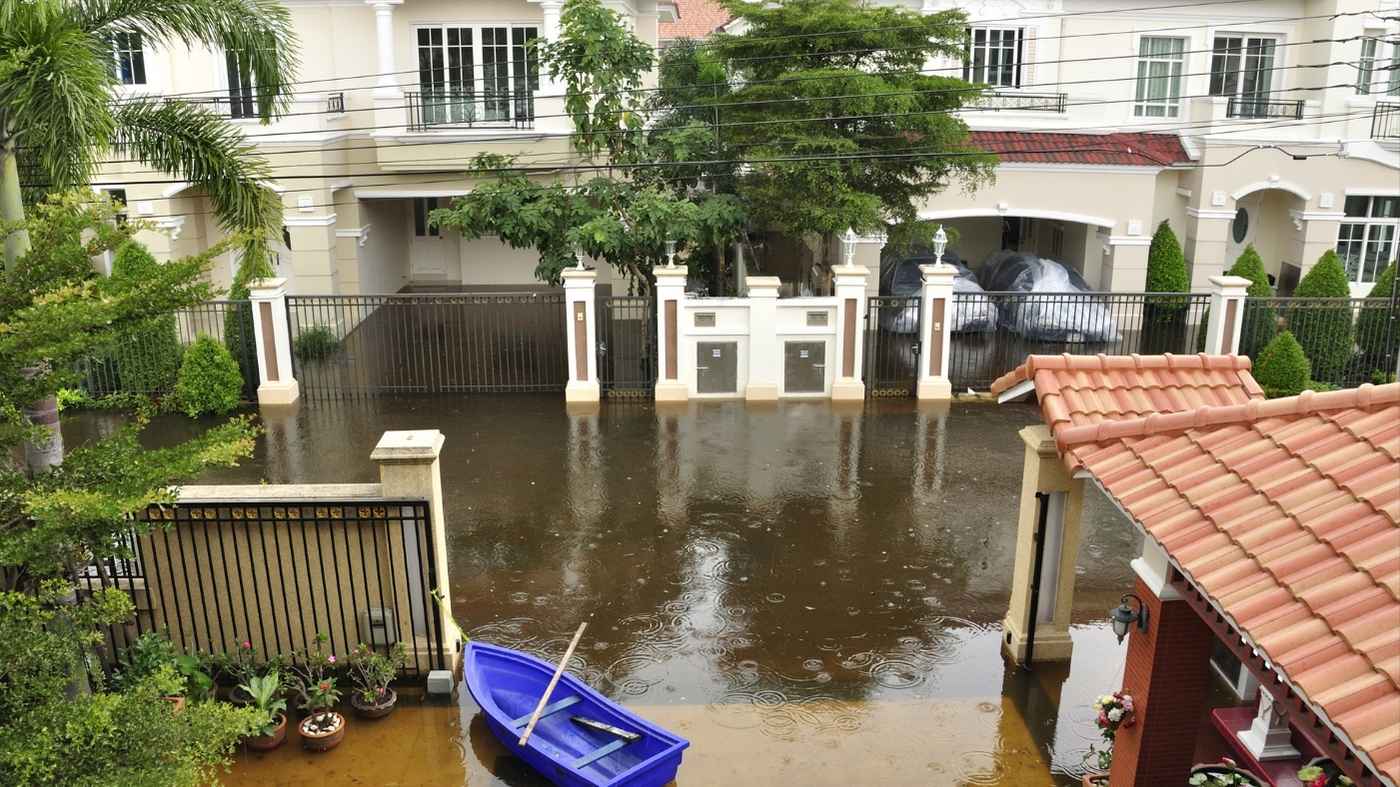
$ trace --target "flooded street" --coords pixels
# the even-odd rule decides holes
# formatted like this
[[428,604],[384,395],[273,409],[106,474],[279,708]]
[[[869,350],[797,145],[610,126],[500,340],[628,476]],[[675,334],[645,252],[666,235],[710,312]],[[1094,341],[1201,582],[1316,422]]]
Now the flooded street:
[[[1132,585],[1129,564],[1140,544],[1130,524],[1095,489],[1087,491],[1076,596],[1073,663],[1024,671],[1004,662],[998,648],[1012,570],[1023,444],[1016,431],[1040,420],[1033,406],[969,403],[936,410],[910,401],[869,402],[862,410],[815,403],[755,407],[723,402],[660,410],[649,404],[606,404],[593,415],[570,415],[558,397],[395,398],[304,405],[294,413],[269,420],[253,459],[208,481],[363,482],[378,480],[368,455],[384,429],[438,428],[447,436],[442,458],[454,614],[469,636],[558,659],[580,620],[591,624],[571,668],[591,685],[690,739],[679,784],[1071,784],[1094,732],[1087,704],[1121,682],[1123,652],[1105,625],[1106,611]],[[244,760],[227,781],[236,784],[538,784],[493,743],[465,695],[457,706],[405,706],[384,722],[354,722],[344,745],[330,754],[311,758],[290,745],[260,761]],[[165,418],[151,428],[153,441],[177,439],[196,427],[182,418]],[[69,440],[103,426],[101,415],[68,419]]]

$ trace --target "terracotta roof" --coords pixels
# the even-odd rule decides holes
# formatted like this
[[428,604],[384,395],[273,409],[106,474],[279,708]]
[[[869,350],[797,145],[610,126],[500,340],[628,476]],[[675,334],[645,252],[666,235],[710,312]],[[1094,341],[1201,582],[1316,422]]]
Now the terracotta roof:
[[1173,355],[1139,356],[1073,355],[1030,355],[1025,363],[994,381],[990,392],[1000,395],[1027,381],[1032,381],[1045,421],[1057,438],[1066,427],[1188,410],[1207,405],[1239,404],[1264,397],[1263,391],[1250,374],[1251,360],[1245,356]]
[[731,20],[731,15],[714,0],[673,0],[677,11],[677,19],[673,22],[658,22],[658,38],[663,41],[681,38],[701,39],[706,37]]
[[1128,133],[1094,134],[1044,132],[974,131],[970,133],[972,146],[997,154],[1002,162],[1117,165],[1163,167],[1191,161],[1177,135],[1156,133]]
[[[1115,420],[1061,425],[1055,434],[1068,466],[1087,471],[1166,550],[1176,565],[1321,715],[1385,778],[1400,782],[1400,383],[1262,401],[1258,399]],[[1089,387],[1082,389],[1103,400],[1102,392]]]

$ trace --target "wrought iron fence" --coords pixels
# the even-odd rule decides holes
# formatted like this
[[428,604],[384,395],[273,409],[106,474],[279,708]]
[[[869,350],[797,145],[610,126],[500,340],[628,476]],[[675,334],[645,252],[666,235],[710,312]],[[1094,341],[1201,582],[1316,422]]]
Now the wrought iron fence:
[[1304,104],[1303,100],[1270,100],[1245,96],[1247,97],[1230,97],[1227,102],[1226,116],[1230,118],[1255,119],[1302,119]]
[[250,304],[246,301],[210,301],[155,320],[145,326],[131,331],[109,352],[80,361],[78,370],[82,377],[82,388],[89,396],[99,397],[121,392],[151,395],[168,393],[174,387],[183,350],[201,336],[210,336],[224,343],[240,366],[244,381],[243,399],[250,401],[255,397],[257,384],[256,357]]
[[864,355],[864,379],[867,397],[900,397],[913,395],[917,389],[921,323],[921,296],[875,296],[868,299],[867,308]]
[[332,114],[345,112],[345,93],[342,91],[338,92],[328,93],[326,97],[326,112]]
[[1371,139],[1400,139],[1400,103],[1378,102],[1373,109],[1371,132]]
[[649,398],[654,390],[657,378],[656,315],[654,301],[646,296],[604,296],[596,299],[597,374],[603,396],[610,398]]
[[246,641],[264,658],[311,646],[318,633],[327,635],[330,652],[344,654],[361,642],[385,653],[399,641],[410,655],[403,674],[417,677],[450,662],[441,610],[432,596],[438,584],[430,511],[425,501],[360,499],[189,503],[149,508],[140,518],[155,525],[148,534],[128,540],[129,557],[90,566],[79,578],[80,589],[90,592],[106,584],[129,594],[137,611],[134,622],[110,627],[107,632],[108,658],[147,631],[160,631],[186,653],[233,654]]
[[535,116],[535,91],[490,90],[476,92],[472,91],[439,90],[405,92],[409,130],[421,131],[436,127],[464,127],[485,126],[508,127],[525,129],[533,128]]
[[1203,343],[1209,294],[988,292],[984,293],[954,293],[953,315],[947,324],[952,333],[948,363],[950,381],[955,391],[987,389],[996,378],[1022,363],[1030,354],[1131,354],[1194,353]]
[[472,293],[338,296],[289,296],[287,300],[294,373],[304,393],[310,398],[344,398],[391,393],[495,392],[563,391],[567,381],[566,327],[562,292]]
[[1296,298],[1251,298],[1246,301],[1245,322],[1242,326],[1241,353],[1255,357],[1278,332],[1288,330],[1298,340],[1309,360],[1312,380],[1337,387],[1352,387],[1371,382],[1381,383],[1394,379],[1400,347],[1400,302],[1390,298]]
[[992,111],[1014,110],[1019,111],[1040,111],[1058,113],[1065,113],[1067,106],[1067,93],[988,92],[979,96],[970,103],[979,110]]

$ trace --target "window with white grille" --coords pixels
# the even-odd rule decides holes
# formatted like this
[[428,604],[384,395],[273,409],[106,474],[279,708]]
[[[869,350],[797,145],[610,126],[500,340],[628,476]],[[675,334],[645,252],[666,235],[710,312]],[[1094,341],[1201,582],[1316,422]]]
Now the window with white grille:
[[1140,39],[1134,115],[1140,117],[1178,117],[1180,108],[1184,55],[1186,40],[1182,38],[1162,37],[1144,37]]
[[967,54],[963,67],[963,77],[966,81],[998,87],[1021,87],[1023,77],[1022,73],[1025,65],[1026,31],[1022,28],[994,28],[972,27],[967,30],[966,39]]

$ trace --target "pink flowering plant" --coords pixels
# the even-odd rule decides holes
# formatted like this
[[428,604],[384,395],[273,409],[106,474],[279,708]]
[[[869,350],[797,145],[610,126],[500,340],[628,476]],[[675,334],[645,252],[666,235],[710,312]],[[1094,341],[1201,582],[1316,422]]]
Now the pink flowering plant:
[[1135,722],[1133,697],[1129,694],[1120,691],[1112,694],[1098,696],[1092,704],[1095,714],[1095,723],[1105,744],[1102,749],[1092,744],[1085,756],[1086,761],[1091,757],[1096,759],[1098,768],[1103,771],[1110,770],[1112,759],[1112,747],[1118,731],[1123,728],[1131,727]]
[[305,710],[316,712],[328,711],[339,699],[339,693],[336,689],[333,673],[337,668],[337,657],[327,650],[328,636],[318,632],[310,647],[296,651],[291,661],[292,686],[299,699],[299,705]]

